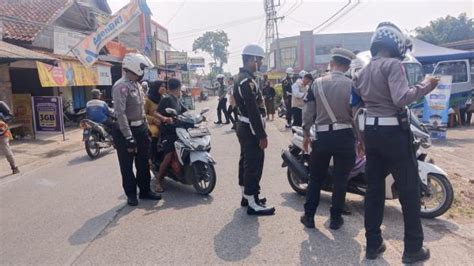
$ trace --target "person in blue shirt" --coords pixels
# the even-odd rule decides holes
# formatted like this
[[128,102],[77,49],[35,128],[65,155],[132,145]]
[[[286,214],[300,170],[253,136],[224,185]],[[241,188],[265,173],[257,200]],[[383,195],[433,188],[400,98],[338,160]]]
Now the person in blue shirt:
[[91,91],[92,95],[92,100],[88,101],[86,106],[86,110],[87,118],[97,123],[102,124],[109,130],[113,127],[115,123],[113,118],[113,114],[108,106],[104,100],[100,100],[102,94],[99,89],[94,89]]

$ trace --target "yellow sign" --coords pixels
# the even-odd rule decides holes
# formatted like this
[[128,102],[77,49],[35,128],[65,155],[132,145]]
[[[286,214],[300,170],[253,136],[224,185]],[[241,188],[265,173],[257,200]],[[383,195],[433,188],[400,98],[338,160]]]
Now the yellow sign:
[[33,135],[33,118],[32,113],[31,94],[13,94],[13,102],[12,107],[15,118],[15,122],[23,124],[22,129],[24,134],[29,135]]
[[269,80],[274,80],[283,79],[286,75],[286,73],[280,72],[269,72],[265,73],[267,74]]
[[59,62],[58,66],[54,66],[43,63],[38,61],[36,62],[41,85],[44,87],[54,87],[77,86],[93,86],[98,85],[98,78],[97,69],[95,68],[88,69],[78,62],[68,61]]

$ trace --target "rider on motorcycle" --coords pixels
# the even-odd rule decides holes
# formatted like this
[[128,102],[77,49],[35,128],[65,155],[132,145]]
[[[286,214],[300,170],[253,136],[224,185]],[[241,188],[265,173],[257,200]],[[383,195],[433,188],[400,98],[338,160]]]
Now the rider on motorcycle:
[[161,141],[162,148],[161,149],[164,155],[162,162],[161,162],[159,170],[156,176],[156,186],[155,191],[160,193],[164,191],[163,186],[163,178],[172,160],[174,153],[174,142],[179,138],[176,134],[176,130],[173,119],[173,115],[166,112],[167,107],[175,110],[178,115],[180,115],[188,110],[180,103],[181,91],[181,83],[178,79],[172,78],[168,80],[168,96],[163,98],[159,103],[156,115],[163,123],[160,129]]
[[108,132],[112,129],[114,125],[113,114],[112,109],[111,111],[106,102],[100,99],[102,94],[100,90],[94,88],[91,92],[92,96],[92,100],[88,101],[86,105],[86,114],[87,118],[96,123],[102,124]]

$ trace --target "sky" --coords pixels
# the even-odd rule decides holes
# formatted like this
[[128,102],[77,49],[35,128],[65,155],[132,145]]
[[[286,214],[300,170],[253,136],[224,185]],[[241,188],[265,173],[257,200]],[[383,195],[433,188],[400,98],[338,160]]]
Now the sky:
[[[223,30],[228,34],[230,41],[228,51],[230,52],[228,64],[224,66],[225,71],[235,74],[241,65],[240,54],[245,45],[255,43],[265,47],[265,15],[263,7],[264,0],[146,0],[154,17],[160,24],[168,29],[170,42],[174,49],[188,52],[188,56],[204,56],[210,63],[210,57],[204,54],[192,52],[192,42],[206,31]],[[472,18],[474,14],[474,0],[446,0],[442,1],[430,0],[397,0],[363,0],[357,1],[353,0],[351,5],[353,8],[346,14],[327,27],[317,32],[322,33],[363,32],[373,31],[379,22],[386,21],[391,21],[404,30],[412,32],[414,28],[428,25],[431,20],[449,15],[457,17],[461,13],[465,13]],[[275,0],[275,3],[280,2],[277,12],[278,16],[284,16],[283,20],[278,22],[280,38],[298,35],[300,31],[310,30],[325,21],[333,14],[344,6],[349,1],[341,0]],[[113,12],[127,4],[130,0],[107,0]]]

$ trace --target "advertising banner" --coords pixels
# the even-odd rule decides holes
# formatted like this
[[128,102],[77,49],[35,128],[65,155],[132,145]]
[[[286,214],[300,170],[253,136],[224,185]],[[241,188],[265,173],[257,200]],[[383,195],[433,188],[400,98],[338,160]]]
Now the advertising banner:
[[33,135],[33,117],[32,113],[31,94],[13,94],[13,112],[15,117],[15,121],[22,124],[22,130],[25,135]]
[[166,51],[165,54],[166,60],[166,64],[169,65],[186,65],[188,60],[187,53],[187,52],[170,51]]
[[145,0],[131,0],[130,3],[120,10],[113,16],[112,16],[108,22],[97,29],[97,31],[92,33],[85,38],[72,50],[75,55],[81,62],[85,66],[89,67],[95,63],[98,59],[99,52],[107,43],[111,41],[127,28],[142,12],[144,10],[148,9]]
[[430,132],[431,137],[435,139],[446,139],[446,133],[449,113],[449,104],[452,86],[452,76],[441,76],[437,87],[431,92],[425,96],[425,100],[423,110],[423,121],[427,126]]
[[63,61],[58,64],[58,66],[54,66],[37,61],[36,62],[39,76],[42,87],[54,87],[77,86],[112,85],[110,66],[98,65],[93,68],[87,68],[77,62],[71,61]]
[[59,133],[64,132],[64,123],[62,114],[62,102],[61,97],[55,96],[33,96],[32,99],[32,103],[34,122],[34,128],[35,132]]

